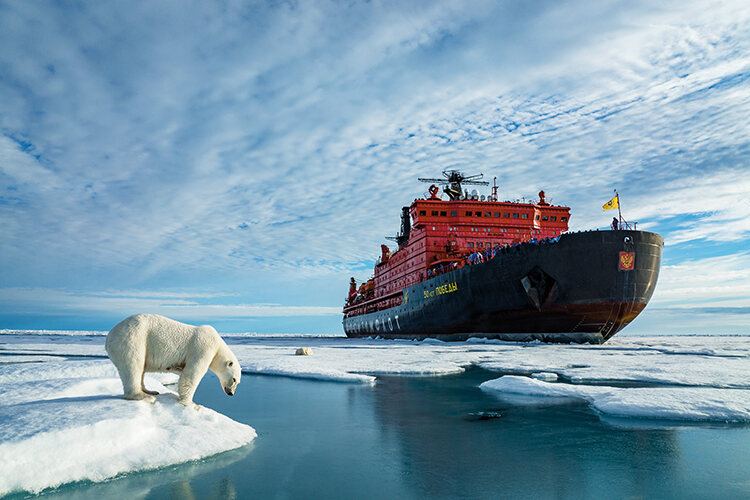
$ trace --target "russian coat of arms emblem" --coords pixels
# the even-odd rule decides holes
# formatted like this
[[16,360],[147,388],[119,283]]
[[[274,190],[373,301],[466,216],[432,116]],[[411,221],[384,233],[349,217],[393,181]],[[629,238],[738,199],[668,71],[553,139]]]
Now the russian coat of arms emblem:
[[619,252],[619,270],[632,270],[634,267],[634,252]]

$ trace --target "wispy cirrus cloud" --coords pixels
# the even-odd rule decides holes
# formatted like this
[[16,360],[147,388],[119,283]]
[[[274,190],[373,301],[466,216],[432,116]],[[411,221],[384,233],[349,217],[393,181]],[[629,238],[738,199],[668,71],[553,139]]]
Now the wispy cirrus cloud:
[[91,314],[123,317],[139,312],[148,312],[191,320],[281,317],[291,316],[300,317],[341,315],[341,307],[284,305],[273,303],[256,303],[252,304],[240,303],[216,303],[217,296],[197,293],[193,295],[184,292],[170,293],[161,291],[115,292],[96,293],[34,288],[0,288],[0,298],[3,304],[0,312],[8,313],[10,308],[16,313],[28,313],[43,310],[42,315],[63,315],[70,316]]
[[348,275],[367,276],[383,236],[397,232],[399,208],[426,191],[415,179],[451,167],[498,176],[502,199],[532,198],[543,188],[553,202],[573,207],[572,230],[606,225],[609,217],[598,208],[619,188],[627,217],[664,234],[669,245],[740,243],[750,236],[750,206],[745,202],[750,144],[746,116],[750,114],[749,13],[742,3],[565,2],[561,3],[459,2],[342,5],[335,2],[267,5],[205,4],[186,10],[177,3],[135,2],[127,6],[7,3],[0,5],[0,223],[5,228],[0,243],[0,288],[85,289],[103,298],[109,290],[198,290],[194,296],[226,293],[245,303],[278,302],[339,304]]

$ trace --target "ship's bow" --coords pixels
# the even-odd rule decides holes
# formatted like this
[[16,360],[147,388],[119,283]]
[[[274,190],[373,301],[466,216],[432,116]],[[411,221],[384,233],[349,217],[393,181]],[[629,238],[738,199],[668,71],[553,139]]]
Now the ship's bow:
[[658,279],[664,241],[659,234],[642,231],[620,230],[616,231],[598,231],[565,235],[561,239],[560,243],[565,254],[574,255],[579,263],[578,269],[569,269],[570,274],[564,281],[569,284],[563,292],[566,309],[581,319],[576,329],[580,331],[598,331],[604,342],[627,325],[644,309],[652,296]]

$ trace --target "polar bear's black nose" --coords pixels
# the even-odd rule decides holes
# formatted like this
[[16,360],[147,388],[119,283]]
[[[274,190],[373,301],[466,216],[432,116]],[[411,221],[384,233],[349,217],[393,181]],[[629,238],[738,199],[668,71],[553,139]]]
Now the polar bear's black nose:
[[225,391],[227,395],[232,396],[233,396],[234,392],[229,388],[225,388]]

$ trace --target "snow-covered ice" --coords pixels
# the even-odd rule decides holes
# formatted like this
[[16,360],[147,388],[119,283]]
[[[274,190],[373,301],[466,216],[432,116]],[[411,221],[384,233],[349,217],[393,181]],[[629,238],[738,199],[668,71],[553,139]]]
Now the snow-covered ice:
[[[481,388],[516,402],[540,400],[545,396],[582,399],[603,415],[641,419],[750,422],[750,337],[618,337],[603,345],[556,345],[537,343],[525,344],[476,339],[465,342],[415,341],[309,336],[231,335],[224,337],[242,364],[243,372],[355,383],[374,384],[380,375],[437,376],[459,373],[473,366],[496,372],[499,377],[483,384]],[[205,456],[252,442],[255,431],[206,408],[197,412],[178,406],[173,393],[162,394],[155,405],[121,400],[122,388],[113,365],[106,359],[103,336],[23,332],[3,331],[0,342],[0,494],[21,489],[32,491],[79,479],[101,480],[126,471],[154,468]],[[163,385],[176,381],[176,375],[150,376],[146,383],[164,393]],[[300,346],[312,348],[312,356],[295,356]],[[156,454],[141,452],[145,442]]]
[[510,375],[484,382],[479,386],[484,391],[546,397],[556,397],[582,399],[588,402],[598,411],[609,416],[637,418],[700,421],[745,422],[750,421],[750,391],[741,389],[721,389],[702,387],[657,387],[643,388],[578,385],[562,383],[550,383],[526,377]]
[[[504,374],[527,375],[538,373],[556,374],[561,380],[576,383],[628,383],[750,389],[750,337],[740,336],[732,337],[692,336],[616,337],[603,345],[568,345],[533,343],[526,344],[472,339],[466,342],[414,341],[370,339],[348,339],[344,337],[303,337],[273,336],[225,336],[226,340],[241,362],[244,372],[350,382],[372,383],[377,375],[409,375],[432,376],[459,373],[472,365]],[[6,334],[0,337],[0,353],[33,356],[67,356],[106,357],[102,337],[73,337],[61,338]],[[313,348],[313,356],[294,356],[299,345]]]
[[82,480],[101,481],[125,472],[150,469],[201,458],[248,444],[257,436],[254,429],[207,408],[196,409],[183,407],[177,401],[177,395],[161,384],[176,381],[176,375],[146,376],[146,387],[160,392],[156,403],[127,401],[122,398],[122,386],[114,367],[108,360],[10,364],[0,365],[0,496],[15,491],[35,492],[69,482]]

